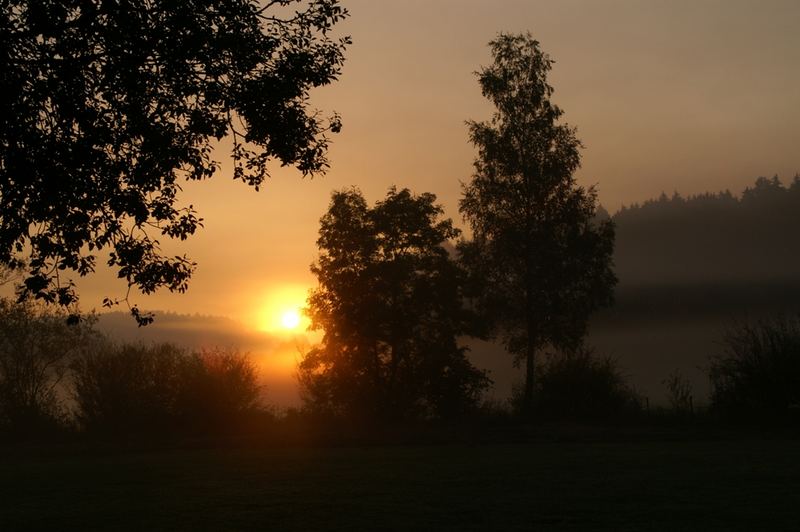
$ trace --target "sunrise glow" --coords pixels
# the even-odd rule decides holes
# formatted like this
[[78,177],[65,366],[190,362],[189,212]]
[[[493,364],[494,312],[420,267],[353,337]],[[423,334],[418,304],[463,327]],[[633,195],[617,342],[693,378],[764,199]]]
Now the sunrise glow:
[[303,313],[303,309],[306,305],[306,299],[309,287],[293,284],[265,287],[262,291],[255,293],[261,295],[253,304],[254,313],[252,321],[253,327],[261,331],[275,335],[292,335],[305,332],[309,324],[309,320]]

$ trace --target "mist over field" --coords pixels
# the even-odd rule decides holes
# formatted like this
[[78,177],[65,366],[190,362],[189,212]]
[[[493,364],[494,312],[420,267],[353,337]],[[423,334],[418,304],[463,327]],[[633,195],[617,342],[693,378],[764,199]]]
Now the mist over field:
[[[617,232],[614,260],[619,281],[613,306],[592,317],[587,345],[594,347],[597,354],[615,357],[635,388],[654,406],[666,403],[665,378],[677,368],[693,383],[696,404],[706,404],[710,389],[707,374],[709,357],[722,354],[722,340],[727,329],[739,322],[800,311],[800,250],[785,237],[800,232],[800,185],[797,180],[786,185],[773,179],[761,179],[738,196],[727,192],[690,197],[666,196],[624,208],[613,215]],[[305,331],[290,335],[256,331],[232,319],[195,314],[157,313],[154,324],[139,329],[125,312],[100,314],[99,328],[118,341],[170,342],[191,348],[234,347],[253,354],[262,372],[266,400],[280,408],[300,405],[295,376],[296,362],[312,341]],[[505,402],[523,376],[498,343],[467,339],[471,359],[477,367],[489,370],[494,383],[486,397]]]

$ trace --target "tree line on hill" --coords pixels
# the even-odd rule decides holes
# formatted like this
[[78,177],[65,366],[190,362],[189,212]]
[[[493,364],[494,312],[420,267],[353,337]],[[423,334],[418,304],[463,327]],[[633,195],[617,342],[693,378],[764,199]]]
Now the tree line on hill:
[[665,194],[641,204],[621,208],[612,218],[616,227],[615,267],[618,276],[627,286],[652,285],[743,285],[747,283],[768,284],[797,284],[800,270],[800,249],[793,238],[800,229],[800,176],[796,176],[787,186],[777,177],[768,178],[760,177],[738,197],[728,191],[683,197],[676,193],[670,197]]

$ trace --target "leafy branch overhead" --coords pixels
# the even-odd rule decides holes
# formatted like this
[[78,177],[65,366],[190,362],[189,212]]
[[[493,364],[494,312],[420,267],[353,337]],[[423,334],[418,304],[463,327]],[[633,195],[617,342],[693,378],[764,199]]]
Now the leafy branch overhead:
[[207,180],[219,168],[212,156],[212,142],[231,138],[234,177],[258,189],[269,175],[270,161],[297,168],[304,176],[325,172],[328,135],[342,128],[337,114],[325,119],[309,105],[309,91],[338,79],[348,38],[333,38],[330,30],[348,14],[335,0],[277,0],[262,4],[254,0],[186,1],[120,1],[20,0],[3,3],[0,19],[0,89],[4,95],[0,109],[0,262],[26,273],[20,294],[67,306],[78,301],[73,284],[61,276],[68,270],[84,276],[94,271],[100,251],[122,279],[145,294],[166,286],[171,291],[185,292],[195,264],[185,256],[164,256],[158,238],[185,239],[203,225],[194,208],[179,203],[182,180]]

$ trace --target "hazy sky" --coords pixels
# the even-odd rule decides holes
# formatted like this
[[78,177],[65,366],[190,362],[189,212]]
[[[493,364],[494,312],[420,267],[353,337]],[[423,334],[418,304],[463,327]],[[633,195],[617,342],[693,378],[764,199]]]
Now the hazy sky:
[[[168,249],[187,253],[200,264],[187,294],[136,298],[141,307],[232,317],[254,328],[272,321],[279,308],[302,304],[305,291],[315,283],[307,267],[315,259],[318,222],[334,189],[356,185],[374,202],[392,185],[436,193],[450,216],[460,223],[457,207],[461,181],[469,179],[474,152],[467,140],[466,119],[487,119],[492,110],[482,97],[473,72],[491,61],[486,44],[499,32],[529,31],[556,62],[550,80],[555,89],[554,97],[586,146],[578,181],[597,185],[601,201],[610,210],[666,192],[694,193],[728,188],[737,193],[758,176],[778,174],[789,180],[800,168],[800,1],[610,1],[344,0],[352,16],[339,29],[353,37],[341,81],[314,94],[317,107],[342,114],[344,125],[330,152],[332,167],[325,177],[304,181],[293,171],[276,169],[259,194],[230,178],[230,165],[224,148],[217,153],[223,169],[210,181],[186,187],[184,198],[205,218],[205,227],[194,238]],[[124,286],[113,283],[113,273],[104,272],[80,283],[83,308],[98,306],[103,296],[124,294]]]

